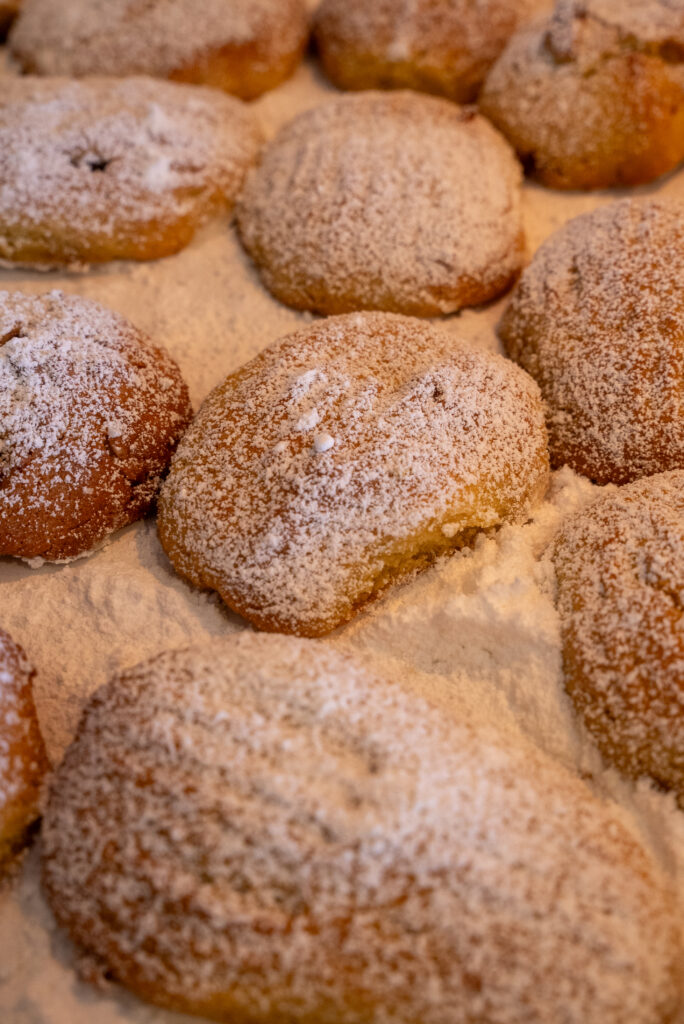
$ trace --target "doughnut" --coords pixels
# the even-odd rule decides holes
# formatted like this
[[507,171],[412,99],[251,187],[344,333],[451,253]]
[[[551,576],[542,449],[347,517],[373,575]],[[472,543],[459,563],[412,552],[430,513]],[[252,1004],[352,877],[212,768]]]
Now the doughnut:
[[553,549],[558,588],[558,603],[562,624],[565,685],[577,711],[607,761],[629,777],[651,776],[660,786],[673,792],[684,810],[684,470],[675,470],[634,482],[606,495],[566,521]]
[[520,199],[521,170],[507,144],[480,115],[441,99],[409,92],[369,92],[340,97],[301,114],[284,127],[264,151],[260,165],[250,174],[236,208],[238,227],[244,246],[256,264],[266,287],[281,301],[296,308],[331,314],[367,309],[431,316],[486,302],[507,289],[522,267],[524,243]]
[[154,1004],[236,1024],[364,1024],[371,1021],[419,1024],[666,1024],[677,1005],[678,933],[660,871],[614,813],[569,772],[530,745],[516,745],[495,730],[452,718],[320,642],[244,633],[161,656],[127,671],[100,689],[86,709],[77,734],[50,788],[43,829],[43,882],[56,919],[96,968]]
[[194,0],[70,0],[23,0],[20,13],[10,33],[9,50],[24,72],[46,75],[84,76],[98,74],[124,77],[141,73],[188,83],[209,85],[250,100],[275,87],[291,75],[299,63],[309,37],[308,14],[304,0],[203,0],[199,8]]
[[43,779],[48,766],[42,738],[39,729],[32,693],[32,679],[35,673],[26,660],[23,652],[4,631],[0,630],[0,874],[5,870],[13,857],[27,842],[31,827],[39,815]]
[[684,467],[684,245],[684,205],[661,199],[641,200],[629,199],[608,205],[570,221],[543,244],[520,279],[498,329],[507,353],[536,378],[546,402],[552,466],[568,465],[597,482],[622,484],[643,476]]
[[666,0],[558,0],[553,16],[545,23],[523,27],[515,33],[488,75],[480,95],[480,109],[511,142],[529,174],[544,185],[560,189],[594,189],[636,185],[652,181],[676,167],[684,157],[684,7]]
[[189,243],[198,227],[213,214],[229,208],[258,153],[260,137],[249,112],[239,101],[213,90],[156,81],[148,78],[72,80],[6,77],[0,98],[0,259],[30,265],[49,266],[120,259],[151,260],[174,253]]
[[473,102],[488,71],[517,27],[548,7],[550,0],[487,0],[474,4],[468,0],[420,0],[407,4],[405,0],[375,0],[374,4],[360,0],[322,0],[314,19],[314,35],[324,71],[334,84],[343,89],[410,88],[438,94],[461,103]]
[[86,553],[110,533],[144,516],[153,503],[172,453],[191,416],[188,393],[177,366],[163,350],[152,346],[128,320],[91,301],[54,291],[39,297],[0,291],[0,556],[57,561]]
[[365,313],[331,318],[303,328],[266,349],[212,392],[180,445],[159,499],[159,539],[177,571],[195,585],[216,590],[229,607],[263,630],[312,636],[328,633],[391,584],[470,542],[479,530],[524,520],[546,491],[548,479],[547,441],[539,392],[531,378],[501,356],[467,349],[453,335],[420,321],[389,314]]

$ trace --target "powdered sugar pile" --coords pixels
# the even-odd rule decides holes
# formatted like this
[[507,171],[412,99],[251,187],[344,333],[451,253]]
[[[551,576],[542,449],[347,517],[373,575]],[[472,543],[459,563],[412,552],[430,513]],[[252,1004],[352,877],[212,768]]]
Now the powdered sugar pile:
[[[401,688],[438,704],[444,716],[478,718],[501,729],[517,743],[522,732],[581,775],[607,798],[616,800],[625,823],[653,848],[684,895],[684,815],[675,809],[674,800],[643,783],[633,786],[603,768],[595,748],[582,732],[561,684],[559,620],[554,608],[551,564],[542,555],[562,520],[601,491],[564,469],[553,476],[551,491],[528,525],[506,527],[391,593],[328,642],[353,651]],[[71,564],[32,571],[16,561],[0,560],[1,624],[23,644],[39,671],[36,690],[39,714],[55,762],[73,734],[83,701],[113,673],[166,650],[246,628],[214,599],[189,587],[173,572],[159,545],[153,523],[143,522],[120,533],[92,557]],[[3,286],[41,294],[57,287],[104,301],[168,348],[181,367],[196,405],[227,375],[275,340],[309,319],[279,304],[264,290],[226,223],[216,222],[179,255],[150,265],[113,264],[84,276],[2,273]],[[36,851],[28,857],[22,877],[0,895],[0,1017],[4,1024],[161,1024],[182,1019],[149,1007],[117,988],[101,994],[75,980],[73,954],[40,895]],[[607,202],[612,196],[560,194],[530,186],[525,188],[524,205],[530,252],[567,218]],[[258,112],[268,132],[325,98],[327,88],[309,64],[284,86],[258,101]],[[444,324],[474,349],[498,350],[494,327],[502,313],[503,303],[481,310],[468,310]],[[684,175],[678,174],[649,190],[684,197]]]

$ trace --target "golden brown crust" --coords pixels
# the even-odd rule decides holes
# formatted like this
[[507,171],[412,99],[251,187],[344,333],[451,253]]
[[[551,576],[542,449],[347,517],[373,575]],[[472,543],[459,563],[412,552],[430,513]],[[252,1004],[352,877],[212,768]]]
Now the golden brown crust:
[[661,873],[615,814],[565,769],[529,745],[446,713],[322,643],[245,632],[207,644],[169,653],[127,671],[96,693],[52,785],[43,828],[43,881],[56,918],[99,969],[156,1004],[239,1024],[368,1024],[372,1021],[419,1024],[666,1024],[677,1006],[678,931]]
[[409,3],[404,0],[323,0],[315,13],[314,34],[324,71],[336,86],[345,89],[409,88],[444,96],[459,103],[473,102],[489,69],[516,28],[550,5],[544,0],[487,0],[476,4],[463,0],[421,0]]
[[21,264],[45,266],[106,261],[116,259],[154,259],[171,254],[187,245],[200,225],[212,215],[230,209],[250,165],[256,160],[261,139],[251,114],[239,101],[212,90],[162,82],[149,78],[69,80],[65,79],[7,78],[0,99],[0,258]]
[[388,314],[368,313],[330,318],[280,340],[221,384],[206,401],[178,451],[160,499],[158,524],[161,541],[176,568],[195,584],[217,590],[229,606],[263,629],[313,636],[329,632],[393,582],[424,567],[472,539],[477,531],[508,521],[522,521],[547,488],[548,459],[541,401],[532,380],[500,356],[470,351],[453,336],[422,322]]
[[0,628],[0,873],[27,841],[30,828],[40,813],[40,808],[43,778],[49,767],[36,715],[32,692],[32,679],[35,673],[26,660],[23,650]]
[[241,240],[257,265],[265,285],[280,300],[296,308],[334,314],[369,308],[429,317],[490,300],[511,285],[522,266],[524,245],[520,196],[521,170],[506,142],[479,114],[440,99],[409,92],[370,92],[340,97],[295,117],[265,149],[260,164],[251,172],[235,209]]
[[684,206],[664,199],[640,200],[623,200],[571,220],[540,247],[517,285],[498,329],[507,352],[537,380],[546,404],[552,466],[566,465],[600,483],[620,483],[684,466],[684,301],[681,283],[684,276]]
[[176,366],[164,351],[151,345],[127,320],[90,301],[53,292],[39,299],[16,293],[0,293],[0,555],[53,560],[72,558],[91,549],[111,532],[147,514],[176,445],[191,416],[187,389]]
[[558,586],[558,601],[562,624],[565,685],[577,710],[606,760],[632,779],[647,774],[666,789],[672,789],[684,808],[684,469],[640,480],[604,497],[566,521],[553,549]]
[[21,0],[3,0],[0,3],[0,37],[4,37],[20,8]]
[[250,100],[285,80],[299,63],[308,39],[308,14],[303,0],[204,0],[200,16],[194,0],[113,0],[95,5],[88,0],[26,0],[9,38],[10,50],[25,72],[46,75],[82,76],[100,74],[123,76],[146,74],[183,82],[213,86]]
[[[623,24],[618,0],[603,0],[603,5],[611,8],[613,19],[602,9],[602,0],[585,3],[571,0],[558,4],[554,17],[545,23],[518,31],[490,72],[480,96],[480,109],[507,137],[516,150],[529,174],[547,186],[563,189],[596,189],[647,183],[675,168],[684,157],[684,21],[675,6],[668,8],[674,27],[664,26],[662,37],[648,32],[648,11],[652,9],[654,22],[667,5],[654,0],[641,4],[645,23]],[[625,4],[626,12],[635,5]]]

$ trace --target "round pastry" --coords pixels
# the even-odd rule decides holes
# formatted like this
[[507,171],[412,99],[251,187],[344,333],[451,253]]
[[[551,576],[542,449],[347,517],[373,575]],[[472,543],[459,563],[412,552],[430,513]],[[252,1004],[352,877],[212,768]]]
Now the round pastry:
[[219,88],[245,99],[256,97],[287,79],[299,63],[308,39],[308,14],[303,0],[203,0],[200,10],[194,0],[68,0],[23,0],[21,12],[10,33],[10,52],[25,72],[47,75],[79,76],[98,74],[121,76],[144,74]]
[[143,516],[151,506],[172,453],[191,416],[187,390],[176,365],[162,349],[151,346],[127,320],[93,302],[54,291],[40,298],[0,291],[0,556],[61,560],[85,553],[111,532]]
[[294,307],[330,314],[370,308],[428,316],[452,312],[463,306],[483,303],[504,291],[521,270],[524,245],[520,196],[521,171],[507,144],[481,116],[440,99],[407,92],[369,93],[341,97],[301,114],[282,129],[266,149],[260,165],[249,176],[237,207],[238,227],[245,247],[259,268],[264,283],[277,298]]
[[554,14],[548,22],[523,28],[514,35],[490,73],[480,94],[480,110],[503,132],[516,149],[528,173],[547,186],[566,189],[590,189],[646,183],[673,169],[684,157],[684,7],[661,0],[558,0]]
[[454,336],[415,319],[368,312],[329,319],[304,328],[272,345],[212,392],[180,446],[160,498],[158,524],[161,541],[176,569],[194,584],[217,590],[227,604],[262,629],[313,636],[323,634],[351,618],[359,607],[396,581],[470,541],[477,531],[509,521],[523,521],[545,492],[548,478],[547,442],[539,391],[530,377],[499,356],[467,349]]
[[0,37],[4,37],[11,23],[15,18],[20,6],[21,0],[0,0]]
[[230,206],[259,150],[260,136],[247,109],[236,100],[212,90],[138,78],[119,80],[98,78],[83,80],[5,78],[0,99],[0,259],[24,264],[53,265],[121,259],[157,259],[187,246],[199,225],[211,215]]
[[666,1024],[677,1005],[678,934],[660,873],[617,816],[567,771],[530,746],[451,718],[321,643],[245,633],[204,646],[169,653],[126,672],[95,694],[51,787],[43,831],[43,875],[47,896],[59,922],[101,970],[153,1003],[219,1020],[260,1024],[356,1024],[381,1020],[404,1024],[550,1024]]
[[632,778],[649,775],[665,788],[673,790],[684,809],[684,469],[639,480],[604,497],[566,521],[553,549],[558,585],[558,600],[563,632],[563,661],[566,687],[577,710],[607,761]]
[[546,404],[552,466],[566,464],[599,483],[624,483],[639,477],[684,466],[684,296],[681,283],[684,278],[684,206],[661,199],[623,200],[583,215],[567,223],[540,248],[518,284],[498,330],[508,353],[538,381]]
[[32,693],[32,678],[35,673],[26,660],[22,651],[4,631],[0,630],[0,873],[14,855],[25,845],[32,825],[39,815],[42,781],[48,766],[42,738],[39,729]]
[[314,32],[324,71],[337,86],[344,89],[410,88],[442,95],[461,103],[473,101],[489,69],[516,28],[537,13],[548,8],[550,0],[487,0],[474,4],[468,0],[423,0],[407,4],[405,0],[375,0],[374,4],[359,0],[323,0],[315,14]]

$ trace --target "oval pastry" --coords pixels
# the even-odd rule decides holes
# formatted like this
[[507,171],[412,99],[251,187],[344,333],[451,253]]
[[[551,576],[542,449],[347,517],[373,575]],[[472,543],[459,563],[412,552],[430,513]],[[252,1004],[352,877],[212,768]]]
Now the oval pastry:
[[0,259],[21,264],[47,266],[126,259],[149,260],[174,253],[189,243],[199,226],[213,214],[229,209],[260,147],[260,135],[248,110],[238,101],[213,90],[177,85],[146,78],[68,80],[6,77],[0,97]]
[[576,708],[607,761],[632,778],[647,775],[674,792],[684,808],[684,469],[643,479],[607,495],[566,521],[553,549],[563,636],[563,659],[566,687]]
[[537,380],[545,400],[553,466],[568,465],[599,483],[621,483],[662,471],[684,467],[684,298],[681,285],[684,274],[684,206],[662,199],[620,201],[575,218],[545,241],[520,279],[498,330],[507,352]]
[[684,157],[684,7],[664,0],[559,0],[550,21],[517,31],[491,71],[480,95],[480,109],[512,143],[529,173],[546,186],[564,189],[592,189],[645,184],[673,169]]
[[111,532],[143,516],[149,510],[176,445],[191,416],[187,390],[176,365],[162,349],[147,344],[142,334],[122,317],[93,302],[54,291],[40,298],[0,291],[0,555],[53,560],[72,558],[89,550]]
[[550,5],[548,0],[484,0],[475,4],[466,0],[418,0],[409,4],[404,0],[322,0],[315,14],[314,33],[324,70],[333,83],[342,89],[410,88],[437,94],[462,103],[473,102],[489,69],[516,28]]
[[677,1005],[678,934],[660,873],[614,813],[565,770],[532,747],[449,716],[321,643],[245,633],[204,646],[169,653],[126,672],[101,689],[88,705],[77,735],[52,783],[44,824],[43,876],[48,898],[60,924],[103,970],[151,1002],[219,1020],[260,1024],[360,1024],[379,1020],[407,1024],[550,1024],[666,1024]]
[[30,828],[40,813],[40,802],[43,779],[48,767],[47,759],[34,705],[32,690],[32,678],[35,673],[28,663],[22,651],[5,632],[0,629],[0,872],[26,843]]
[[49,75],[83,76],[97,74],[124,76],[142,74],[219,88],[249,100],[278,85],[296,69],[308,40],[308,14],[303,0],[202,0],[201,11],[193,0],[38,0],[23,0],[21,11],[9,38],[10,51],[25,72]]
[[524,246],[520,193],[521,171],[507,144],[481,116],[443,100],[408,92],[370,93],[340,97],[302,114],[285,126],[265,149],[260,165],[251,173],[236,209],[239,233],[267,288],[281,301],[296,308],[331,314],[371,308],[430,317],[485,302],[506,290],[521,270]]
[[532,379],[502,357],[467,349],[452,335],[418,321],[387,314],[367,313],[334,318],[306,327],[271,346],[218,387],[206,401],[179,448],[160,498],[158,524],[161,541],[176,569],[195,584],[217,590],[229,606],[264,630],[320,635],[352,617],[358,608],[394,581],[425,566],[471,539],[477,530],[524,519],[546,490],[549,463],[539,393]]

